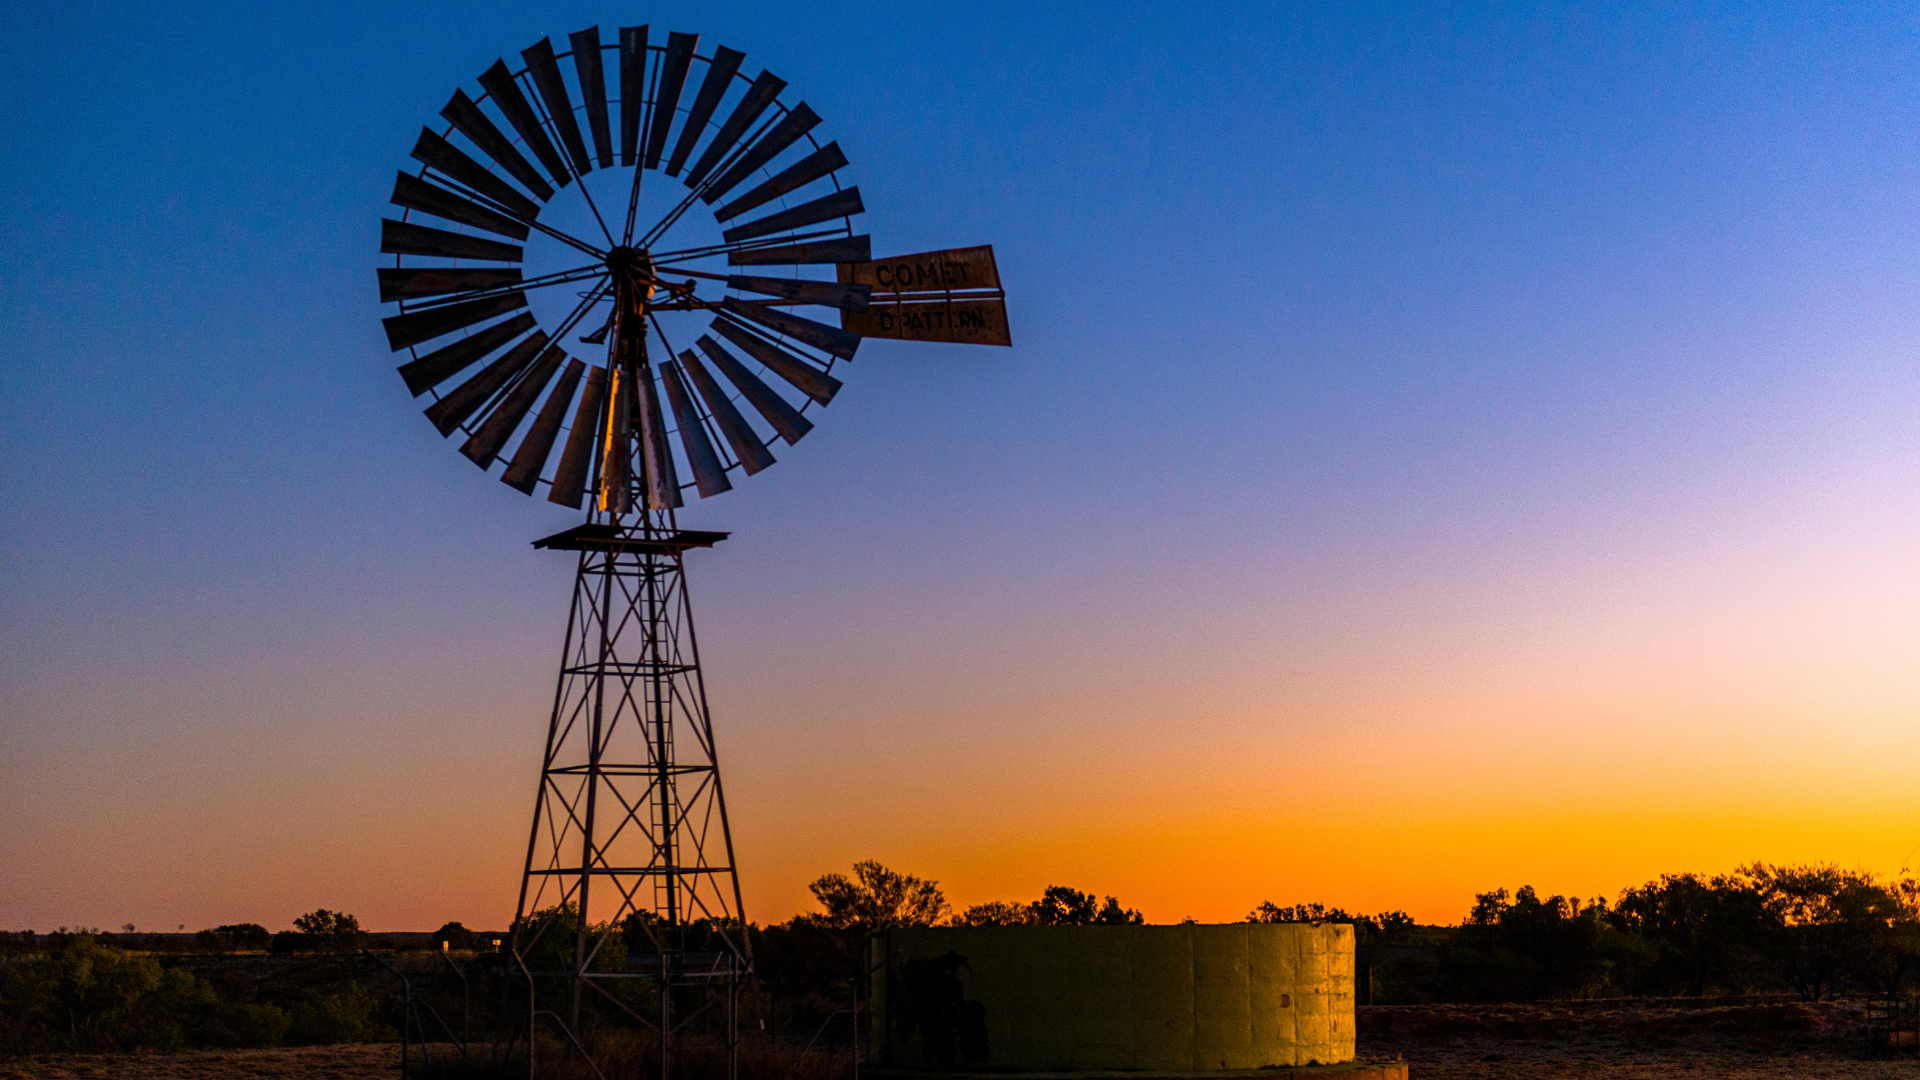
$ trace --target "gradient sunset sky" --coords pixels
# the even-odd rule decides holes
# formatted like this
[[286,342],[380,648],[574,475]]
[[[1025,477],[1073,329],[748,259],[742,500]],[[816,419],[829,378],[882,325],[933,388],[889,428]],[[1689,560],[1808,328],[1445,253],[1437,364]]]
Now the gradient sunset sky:
[[0,929],[287,923],[323,905],[380,930],[503,926],[511,916],[574,566],[527,543],[579,518],[485,477],[431,430],[391,369],[372,274],[387,194],[420,125],[497,57],[592,24],[697,31],[785,77],[849,154],[879,253],[993,243],[1009,296],[1014,349],[867,343],[818,429],[770,470],[682,513],[682,525],[734,532],[689,564],[749,916],[767,922],[807,909],[806,881],[866,857],[940,881],[955,904],[1032,897],[1055,882],[1118,897],[1156,921],[1238,919],[1260,902],[1318,902],[1452,923],[1494,886],[1606,896],[1663,872],[1817,860],[1894,873],[1920,839],[1920,17],[1902,5],[614,5],[561,2],[10,6],[0,34],[0,553]]

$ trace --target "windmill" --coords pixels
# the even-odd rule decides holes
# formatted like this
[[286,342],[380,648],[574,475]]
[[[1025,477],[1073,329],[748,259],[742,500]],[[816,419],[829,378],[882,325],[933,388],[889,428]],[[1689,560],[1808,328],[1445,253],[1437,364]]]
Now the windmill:
[[[775,446],[797,444],[842,386],[841,377],[864,337],[1010,345],[1003,295],[990,246],[872,259],[859,189],[842,181],[849,164],[837,142],[819,140],[820,118],[768,70],[749,77],[743,53],[720,45],[703,54],[697,35],[629,26],[606,42],[596,26],[569,35],[563,52],[546,38],[481,73],[476,94],[456,89],[435,125],[423,128],[390,198],[401,213],[382,221],[380,299],[399,308],[382,322],[404,382],[443,437],[462,436],[461,453],[515,490],[585,514],[584,522],[534,544],[576,555],[577,571],[509,953],[528,989],[529,1029],[551,1024],[578,1047],[583,1005],[624,1012],[658,1031],[662,1075],[672,1052],[698,1046],[735,1056],[735,1000],[753,964],[685,577],[685,554],[728,535],[680,528],[675,514],[690,494],[709,499],[775,463]],[[642,1014],[628,988],[637,977],[655,989]],[[695,1035],[692,1018],[724,1016]]]

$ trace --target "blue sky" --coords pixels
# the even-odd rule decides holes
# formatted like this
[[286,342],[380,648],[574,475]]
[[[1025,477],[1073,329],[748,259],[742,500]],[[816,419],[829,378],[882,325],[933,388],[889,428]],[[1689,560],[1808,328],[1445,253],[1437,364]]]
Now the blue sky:
[[[879,253],[992,242],[1007,289],[1014,349],[869,342],[808,440],[682,521],[735,534],[692,569],[752,915],[798,911],[807,878],[869,855],[942,880],[961,899],[1020,898],[1054,882],[1119,893],[1155,918],[1231,918],[1266,898],[1459,916],[1478,887],[1608,891],[1666,870],[1815,857],[1891,870],[1920,837],[1913,785],[1885,763],[1915,749],[1916,491],[1916,21],[1909,7],[1680,5],[905,7],[561,3],[47,8],[5,13],[0,278],[0,819],[0,925],[276,923],[323,905],[387,926],[506,921],[572,568],[526,543],[575,519],[482,476],[416,414],[383,343],[372,272],[391,174],[450,91],[543,35],[644,21],[732,45],[786,78],[848,152]],[[1194,872],[1173,883],[1141,852],[1163,842],[1192,852]]]

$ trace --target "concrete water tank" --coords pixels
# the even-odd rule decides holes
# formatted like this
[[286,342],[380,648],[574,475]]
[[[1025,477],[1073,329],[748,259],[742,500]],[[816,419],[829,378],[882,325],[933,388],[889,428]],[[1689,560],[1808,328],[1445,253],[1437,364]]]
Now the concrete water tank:
[[901,1070],[971,1072],[1082,1072],[1096,1070],[1199,1072],[1345,1063],[1355,1058],[1354,935],[1349,924],[1242,924],[1128,925],[898,928],[869,937],[870,965],[876,969],[871,992],[870,1061]]

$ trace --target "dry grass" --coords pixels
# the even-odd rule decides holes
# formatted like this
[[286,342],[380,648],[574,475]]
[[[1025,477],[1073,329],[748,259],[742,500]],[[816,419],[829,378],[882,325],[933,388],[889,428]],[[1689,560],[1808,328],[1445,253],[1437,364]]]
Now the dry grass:
[[[1410,1063],[1410,1080],[1541,1080],[1591,1076],[1610,1080],[1754,1080],[1789,1076],[1821,1080],[1920,1080],[1920,1058],[1871,1054],[1860,1034],[1864,1018],[1857,1004],[1820,1004],[1751,1000],[1571,1002],[1511,1005],[1378,1007],[1359,1010],[1359,1052],[1367,1058],[1402,1057]],[[246,1051],[213,1051],[158,1055],[56,1055],[0,1061],[0,1080],[95,1078],[210,1080],[351,1080],[398,1075],[399,1047],[391,1044]],[[740,1080],[851,1080],[850,1057],[755,1044],[741,1048]],[[644,1077],[654,1046],[642,1035],[610,1033],[593,1041],[596,1057],[609,1077]],[[543,1079],[584,1080],[594,1074],[576,1059],[569,1063],[560,1044],[543,1040],[539,1048]],[[723,1080],[724,1068],[720,1055],[692,1053],[676,1064],[676,1080]],[[471,1080],[525,1076],[524,1056],[502,1068],[489,1047],[476,1047]]]
[[347,1045],[253,1050],[194,1051],[166,1054],[70,1054],[38,1055],[28,1058],[0,1058],[0,1080],[207,1080],[389,1080],[398,1074],[400,1056],[398,1044]]
[[1777,1080],[1783,1076],[1811,1080],[1912,1080],[1920,1075],[1920,1065],[1914,1062],[1833,1060],[1810,1057],[1757,1057],[1749,1059],[1667,1059],[1617,1060],[1598,1058],[1564,1061],[1521,1055],[1508,1058],[1478,1061],[1410,1061],[1409,1080],[1556,1080],[1573,1077],[1595,1077],[1604,1080]]
[[[0,1059],[0,1080],[290,1080],[387,1080],[398,1075],[401,1057],[397,1043],[256,1050],[194,1051],[165,1054],[55,1054]],[[739,1080],[851,1080],[851,1057],[847,1054],[802,1053],[792,1048],[751,1044],[741,1048]],[[473,1046],[469,1070],[459,1069],[451,1047],[431,1045],[436,1076],[477,1080],[526,1076],[523,1043],[512,1062],[502,1065],[493,1046]],[[652,1041],[624,1033],[593,1041],[597,1062],[608,1077],[646,1076],[654,1049]],[[569,1059],[564,1046],[543,1040],[539,1048],[542,1080],[590,1080],[595,1073],[576,1057]],[[719,1055],[690,1052],[676,1062],[676,1080],[725,1080],[724,1062]],[[417,1047],[412,1056],[415,1076],[422,1076]]]

